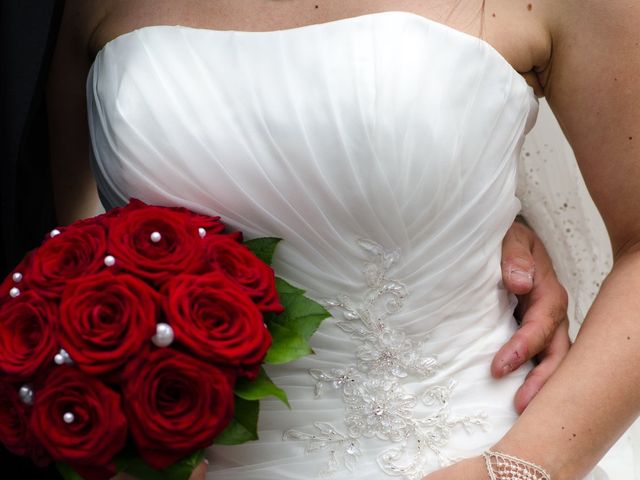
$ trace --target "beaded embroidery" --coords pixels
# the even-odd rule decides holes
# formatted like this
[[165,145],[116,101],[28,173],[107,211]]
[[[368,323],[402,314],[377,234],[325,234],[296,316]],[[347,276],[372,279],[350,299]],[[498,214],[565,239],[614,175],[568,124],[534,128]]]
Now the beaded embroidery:
[[[417,341],[386,324],[387,317],[399,311],[408,295],[408,288],[399,281],[387,277],[388,272],[400,257],[400,250],[387,250],[370,240],[359,240],[359,245],[370,255],[363,271],[369,289],[360,303],[344,295],[325,302],[328,307],[342,314],[336,325],[358,343],[355,364],[330,370],[311,369],[309,373],[315,381],[315,394],[320,397],[327,387],[341,392],[345,407],[344,432],[325,422],[316,422],[312,433],[295,430],[287,430],[282,437],[286,440],[302,440],[307,442],[306,453],[328,450],[330,459],[320,476],[330,476],[342,466],[353,472],[358,459],[362,454],[360,438],[374,438],[395,443],[379,454],[377,460],[381,469],[390,476],[400,476],[412,480],[420,480],[431,467],[428,452],[434,454],[441,466],[452,462],[441,450],[448,442],[454,429],[458,427],[468,430],[475,426],[487,428],[485,414],[458,417],[451,414],[449,402],[455,388],[455,382],[428,387],[419,395],[411,394],[403,384],[404,379],[422,380],[432,377],[441,366],[436,357],[424,354],[424,341]],[[430,415],[418,418],[413,415],[413,410],[420,402],[430,408]]]

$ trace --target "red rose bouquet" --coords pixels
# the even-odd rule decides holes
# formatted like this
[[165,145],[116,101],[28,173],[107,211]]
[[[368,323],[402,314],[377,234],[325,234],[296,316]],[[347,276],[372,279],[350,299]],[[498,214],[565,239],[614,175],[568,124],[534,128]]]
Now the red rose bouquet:
[[278,239],[264,238],[243,242],[241,233],[227,233],[219,218],[203,216],[182,208],[155,207],[133,199],[126,207],[52,231],[39,248],[31,252],[0,285],[0,441],[14,454],[29,456],[40,466],[55,460],[65,479],[103,480],[123,471],[145,480],[185,480],[200,462],[204,448],[214,443],[235,444],[255,439],[260,398],[272,395],[287,403],[286,394],[268,378],[262,363],[287,363],[311,352],[307,341],[328,314],[320,305],[303,296],[304,292],[275,277],[270,265]]

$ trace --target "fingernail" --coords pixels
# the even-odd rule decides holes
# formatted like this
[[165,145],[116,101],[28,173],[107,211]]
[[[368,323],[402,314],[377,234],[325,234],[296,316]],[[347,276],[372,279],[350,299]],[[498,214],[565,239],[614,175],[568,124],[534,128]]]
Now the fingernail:
[[516,281],[516,282],[528,285],[532,285],[533,281],[533,277],[532,273],[523,270],[515,269],[510,269],[509,272],[509,277]]

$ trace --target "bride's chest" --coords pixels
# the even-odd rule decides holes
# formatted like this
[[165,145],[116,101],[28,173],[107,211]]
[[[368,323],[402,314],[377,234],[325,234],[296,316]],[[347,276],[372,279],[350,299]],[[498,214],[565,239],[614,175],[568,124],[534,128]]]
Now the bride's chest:
[[456,205],[465,204],[501,172],[514,170],[513,155],[535,116],[535,98],[524,80],[487,43],[412,14],[388,12],[280,32],[226,32],[179,27],[147,27],[117,38],[100,51],[88,80],[89,117],[95,155],[102,164],[101,170],[125,196],[139,194],[139,185],[152,183],[168,190],[216,189],[219,200],[228,192],[266,190],[293,192],[296,184],[309,193],[321,188],[323,194],[338,193],[367,202],[385,192],[382,202],[394,201],[415,210],[439,193],[443,200],[458,191]]

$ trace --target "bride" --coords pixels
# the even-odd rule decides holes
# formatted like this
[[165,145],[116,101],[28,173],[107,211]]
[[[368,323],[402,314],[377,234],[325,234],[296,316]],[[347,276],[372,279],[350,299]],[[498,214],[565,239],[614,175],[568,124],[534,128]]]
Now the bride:
[[[637,84],[640,7],[631,0],[592,2],[538,0],[436,1],[429,0],[217,1],[114,1],[68,2],[50,80],[52,138],[60,208],[72,219],[83,213],[72,207],[93,195],[82,148],[90,148],[94,173],[105,207],[116,206],[132,196],[153,204],[180,205],[222,217],[249,236],[270,235],[284,238],[273,265],[278,273],[328,305],[334,315],[313,337],[315,355],[269,373],[287,392],[293,409],[263,401],[258,441],[239,446],[210,448],[207,478],[233,480],[328,478],[485,479],[596,479],[593,467],[639,413],[639,326],[635,319],[640,262],[636,247],[640,233],[637,157],[640,125]],[[533,366],[514,357],[499,365],[506,376],[498,380],[489,374],[493,355],[513,334],[513,300],[500,281],[500,243],[521,206],[515,194],[517,156],[538,112],[537,94],[546,96],[573,147],[591,193],[606,223],[616,260],[566,360],[518,418],[511,399]],[[78,116],[86,99],[69,93],[83,89],[86,77],[88,128]],[[90,66],[78,60],[88,53],[96,59]]]

